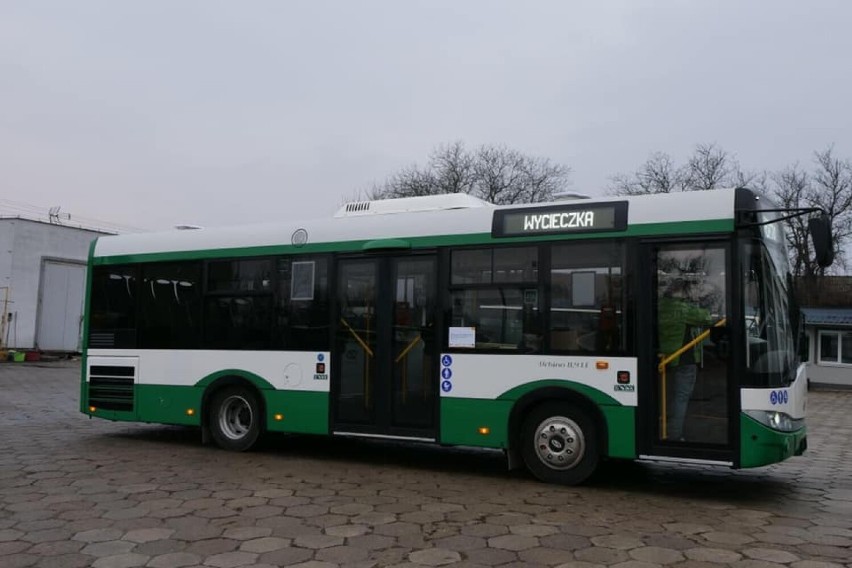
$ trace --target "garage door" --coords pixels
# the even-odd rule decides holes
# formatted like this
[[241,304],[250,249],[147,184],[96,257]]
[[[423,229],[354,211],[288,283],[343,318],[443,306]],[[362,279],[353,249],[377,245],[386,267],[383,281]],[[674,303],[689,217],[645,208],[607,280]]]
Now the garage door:
[[45,351],[62,351],[71,352],[80,351],[81,321],[86,272],[86,266],[81,264],[52,261],[43,261],[39,305],[39,316],[37,342],[38,348]]

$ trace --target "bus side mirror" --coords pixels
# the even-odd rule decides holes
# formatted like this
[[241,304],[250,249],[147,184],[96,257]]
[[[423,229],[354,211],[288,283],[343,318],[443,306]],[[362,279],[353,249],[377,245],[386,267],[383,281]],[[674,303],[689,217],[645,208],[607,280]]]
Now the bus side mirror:
[[817,263],[821,268],[825,268],[831,265],[834,259],[834,251],[833,240],[831,232],[831,224],[827,215],[823,213],[817,217],[809,219],[808,226],[815,252],[815,259]]

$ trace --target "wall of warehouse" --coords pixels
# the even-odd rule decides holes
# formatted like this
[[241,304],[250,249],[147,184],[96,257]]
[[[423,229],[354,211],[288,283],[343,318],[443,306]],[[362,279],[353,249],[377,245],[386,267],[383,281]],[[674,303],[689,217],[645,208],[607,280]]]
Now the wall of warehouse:
[[[45,262],[86,264],[90,242],[103,233],[93,231],[17,218],[0,219],[0,312],[3,308],[4,293],[8,293],[9,302],[5,310],[13,317],[6,324],[6,331],[3,338],[3,346],[14,349],[33,349],[37,347],[37,335],[41,281]],[[78,270],[79,278],[84,278],[85,270]],[[55,324],[49,321],[47,325]],[[71,299],[76,302],[76,297]]]

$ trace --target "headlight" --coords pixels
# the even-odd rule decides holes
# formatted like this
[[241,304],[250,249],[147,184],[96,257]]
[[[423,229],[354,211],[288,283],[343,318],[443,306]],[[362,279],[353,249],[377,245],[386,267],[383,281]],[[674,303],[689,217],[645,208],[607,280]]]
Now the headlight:
[[746,410],[745,414],[766,426],[774,430],[786,432],[791,432],[800,429],[804,426],[804,419],[794,419],[789,415],[783,412],[759,410]]

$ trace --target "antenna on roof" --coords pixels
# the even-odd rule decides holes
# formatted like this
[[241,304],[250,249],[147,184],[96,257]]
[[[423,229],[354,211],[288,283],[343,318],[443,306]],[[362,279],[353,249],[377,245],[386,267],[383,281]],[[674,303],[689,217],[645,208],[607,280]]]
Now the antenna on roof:
[[61,206],[54,206],[49,209],[49,222],[52,224],[61,224],[59,216],[59,211],[60,213]]
[[175,225],[174,229],[181,230],[199,230],[204,228],[201,226],[190,224],[178,224],[180,225]]

